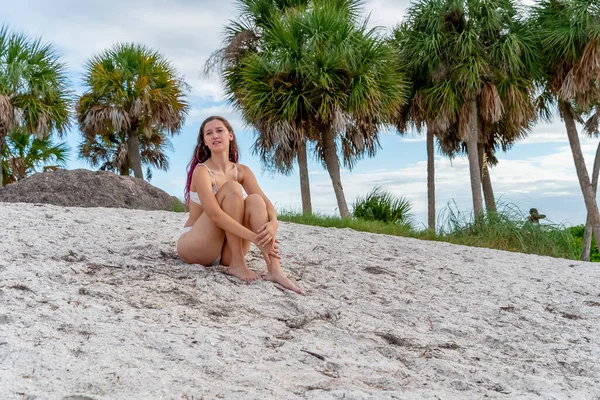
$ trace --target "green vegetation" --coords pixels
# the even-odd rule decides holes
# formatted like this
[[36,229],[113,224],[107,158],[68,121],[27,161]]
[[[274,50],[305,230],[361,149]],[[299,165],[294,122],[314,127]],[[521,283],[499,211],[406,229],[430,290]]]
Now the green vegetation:
[[[254,126],[260,133],[253,147],[267,164],[273,163],[277,170],[287,171],[299,152],[298,145],[308,142],[314,144],[315,156],[329,172],[341,217],[350,217],[340,175],[340,163],[350,169],[364,156],[373,157],[378,149],[381,124],[390,122],[404,101],[406,83],[395,61],[394,53],[379,29],[369,29],[360,12],[361,2],[357,0],[320,0],[281,2],[269,0],[239,0],[238,4],[248,22],[256,27],[238,24],[227,31],[229,44],[225,51],[225,67],[222,71],[227,96],[239,111],[246,122]],[[284,9],[275,5],[285,3]]]
[[354,204],[353,217],[370,221],[379,221],[392,224],[400,224],[410,226],[412,204],[405,198],[397,198],[390,193],[384,190],[380,187],[376,187],[364,197],[359,196]]
[[64,168],[70,153],[70,148],[66,142],[55,143],[50,136],[46,136],[39,138],[35,135],[28,132],[22,128],[12,128],[6,137],[6,143],[1,152],[0,156],[2,171],[2,184],[5,185],[15,182],[37,172],[52,170],[59,168]]
[[459,211],[455,205],[448,205],[440,216],[441,222],[438,234],[439,239],[447,242],[471,246],[492,248],[510,251],[572,259],[576,259],[580,256],[576,251],[573,235],[563,226],[549,223],[543,224],[533,224],[528,221],[528,214],[524,213],[514,205],[499,203],[497,212],[493,213],[489,212],[480,220],[475,221],[468,215]]
[[[584,235],[585,225],[581,224],[583,225],[579,225],[567,228],[567,231],[573,236],[575,249],[576,254],[581,255],[582,249],[583,237]],[[590,257],[590,261],[595,262],[600,262],[600,253],[598,252],[594,236],[592,236],[592,243]]]
[[168,137],[179,134],[189,107],[185,97],[188,86],[179,76],[172,63],[159,53],[143,45],[131,44],[117,44],[110,49],[92,57],[87,63],[84,78],[84,94],[77,100],[76,112],[79,128],[84,139],[79,148],[79,156],[102,170],[118,172],[122,175],[129,175],[132,169],[136,178],[144,178],[143,165],[147,167],[146,178],[150,178],[151,167],[167,171],[169,167],[168,159],[165,151],[171,147]]
[[185,206],[184,202],[180,199],[179,199],[173,203],[172,210],[174,212],[186,212]]
[[[491,181],[481,182],[490,176],[484,173],[488,166],[497,164],[495,153],[500,150],[506,150],[512,143],[526,135],[536,116],[534,101],[535,78],[541,69],[541,47],[535,47],[536,31],[528,27],[517,0],[426,0],[411,3],[402,22],[393,32],[392,39],[398,50],[398,61],[411,77],[412,91],[409,103],[397,116],[396,122],[399,132],[406,132],[406,127],[412,125],[419,129],[426,127],[428,134],[437,138],[441,152],[451,158],[466,151],[472,185],[473,208],[476,215],[483,214],[482,187],[486,193],[486,210],[494,210],[494,203]],[[430,194],[430,208],[433,208],[434,195]],[[429,146],[429,158],[433,157],[433,146]],[[429,229],[433,229],[433,217],[429,222]],[[433,191],[433,179],[429,190]]]
[[350,228],[358,231],[387,234],[397,236],[403,236],[412,237],[415,232],[408,226],[373,220],[373,221],[366,220],[359,218],[344,218],[319,214],[303,214],[292,211],[288,211],[284,210],[278,214],[278,220],[287,222],[291,222],[300,224],[333,228]]
[[[474,221],[471,214],[460,212],[455,205],[448,205],[441,215],[440,230],[434,234],[427,230],[418,230],[406,225],[379,221],[370,221],[360,218],[343,218],[321,215],[304,215],[285,210],[278,216],[279,220],[284,221],[316,226],[342,228],[349,228],[360,231],[447,242],[456,244],[547,256],[571,259],[579,259],[581,248],[581,238],[576,237],[572,232],[574,228],[567,228],[563,226],[548,223],[538,225],[527,222],[527,215],[519,210],[516,206],[508,204],[499,204],[497,213],[493,214],[489,213],[483,220]],[[595,257],[600,261],[596,252]],[[584,229],[581,228],[581,237]]]
[[[40,142],[46,140],[55,133],[62,137],[68,129],[72,102],[72,92],[65,66],[53,47],[39,39],[32,39],[23,34],[10,31],[7,26],[0,26],[0,188],[6,182],[14,180],[14,176],[8,178],[3,176],[9,166],[4,164],[8,157],[19,158],[15,168],[26,173],[34,172],[33,168],[28,168],[26,158],[40,158],[39,154],[31,155],[18,151],[19,155],[15,156],[7,153],[15,151],[15,146],[7,151],[6,148],[15,137],[7,138],[11,134],[34,134]],[[23,136],[17,139],[25,139],[29,140],[29,136]],[[31,149],[32,145],[28,143],[25,148]],[[33,151],[39,147],[36,141]],[[44,146],[50,144],[46,141]]]

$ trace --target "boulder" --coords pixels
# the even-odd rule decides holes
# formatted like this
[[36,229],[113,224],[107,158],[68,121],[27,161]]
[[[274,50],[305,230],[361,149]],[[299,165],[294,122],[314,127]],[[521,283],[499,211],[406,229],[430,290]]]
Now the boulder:
[[59,169],[40,173],[36,173],[24,179],[9,185],[0,190],[0,202],[12,202],[41,203],[72,207],[101,207],[122,208],[146,210],[165,210],[172,211],[183,207],[180,201],[175,197],[141,179],[128,176],[121,176],[111,172],[80,169],[71,170]]

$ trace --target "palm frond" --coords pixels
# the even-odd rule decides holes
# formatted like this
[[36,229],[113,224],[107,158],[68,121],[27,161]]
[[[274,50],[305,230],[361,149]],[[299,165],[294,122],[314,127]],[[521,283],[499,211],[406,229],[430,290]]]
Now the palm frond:
[[128,173],[130,158],[124,143],[129,135],[138,135],[140,142],[140,154],[142,161],[160,169],[168,169],[168,161],[164,152],[169,147],[167,136],[179,133],[184,123],[189,107],[186,96],[189,87],[178,74],[172,63],[157,52],[145,46],[131,43],[120,43],[107,50],[91,58],[86,65],[85,81],[85,91],[77,103],[77,120],[84,140],[80,147],[80,156],[87,158],[95,166],[101,165],[102,169],[115,171],[122,174]]
[[6,134],[7,130],[13,127],[24,127],[28,132],[36,134],[40,138],[52,133],[56,133],[60,136],[64,135],[69,126],[69,120],[72,101],[72,91],[65,67],[53,46],[44,42],[40,39],[31,39],[20,33],[11,32],[7,26],[1,26],[0,31],[0,125],[4,127],[1,134]]

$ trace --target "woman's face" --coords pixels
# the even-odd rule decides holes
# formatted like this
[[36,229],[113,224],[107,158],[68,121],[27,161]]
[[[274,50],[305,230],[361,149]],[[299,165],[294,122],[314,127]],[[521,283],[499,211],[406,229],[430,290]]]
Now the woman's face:
[[204,142],[208,147],[212,153],[226,151],[229,147],[230,142],[233,140],[233,133],[228,131],[223,122],[217,119],[215,119],[210,121],[205,125],[204,130]]

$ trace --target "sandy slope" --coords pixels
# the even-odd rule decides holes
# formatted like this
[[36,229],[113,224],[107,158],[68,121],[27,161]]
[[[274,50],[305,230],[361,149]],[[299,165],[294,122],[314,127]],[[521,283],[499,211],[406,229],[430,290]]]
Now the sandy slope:
[[[173,244],[185,218],[183,214],[99,208],[64,208],[46,205],[0,203],[0,399],[113,399],[316,398],[376,399],[399,398],[600,398],[600,267],[592,264],[363,233],[280,223],[284,267],[306,292],[302,297],[265,282],[246,286],[214,269],[185,265],[177,259]],[[258,252],[249,255],[250,267],[263,270]]]

